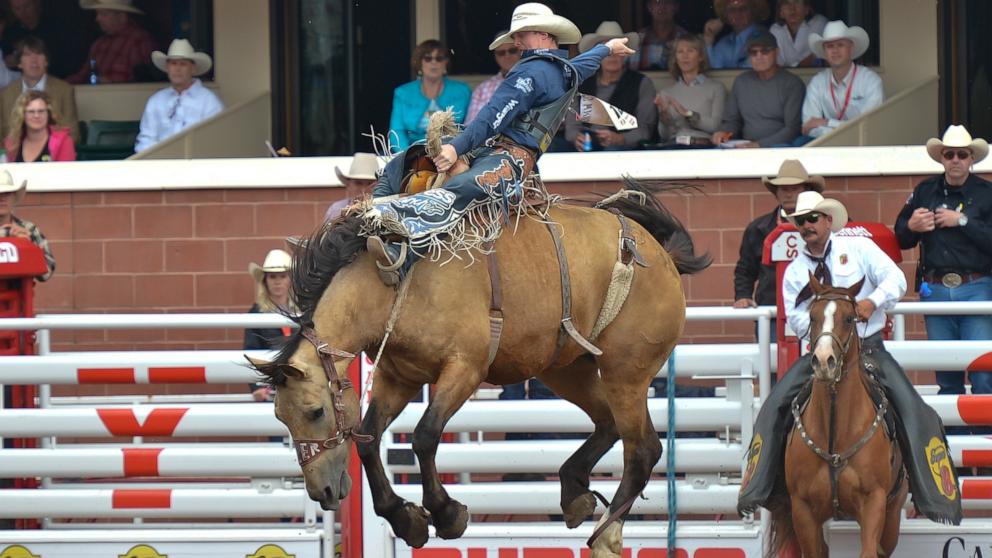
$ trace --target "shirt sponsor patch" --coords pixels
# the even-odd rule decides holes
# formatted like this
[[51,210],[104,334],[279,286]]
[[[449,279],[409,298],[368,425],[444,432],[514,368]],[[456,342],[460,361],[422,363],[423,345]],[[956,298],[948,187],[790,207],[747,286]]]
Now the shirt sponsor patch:
[[499,127],[502,121],[509,112],[518,104],[515,99],[511,99],[500,111],[496,116],[493,122],[493,128],[495,129]]
[[527,94],[531,93],[533,90],[533,83],[532,78],[528,77],[518,77],[514,85],[515,88]]

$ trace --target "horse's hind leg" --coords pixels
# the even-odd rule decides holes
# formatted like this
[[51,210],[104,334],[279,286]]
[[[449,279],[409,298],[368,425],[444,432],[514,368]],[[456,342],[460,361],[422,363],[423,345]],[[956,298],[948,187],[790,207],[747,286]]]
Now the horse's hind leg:
[[[649,384],[655,373],[661,366],[662,360],[651,360],[645,365],[636,355],[611,357],[600,357],[599,361],[605,395],[613,415],[618,433],[623,442],[624,466],[622,479],[608,511],[600,522],[608,521],[607,516],[618,515],[616,521],[610,523],[592,545],[592,558],[619,557],[622,549],[622,529],[623,521],[629,511],[629,504],[644,490],[652,470],[662,455],[662,446],[651,422],[647,407],[647,395]],[[628,508],[621,513],[623,507]]]
[[599,377],[597,364],[591,357],[587,356],[579,359],[569,366],[542,375],[541,379],[558,395],[583,409],[593,422],[595,429],[589,437],[565,462],[559,470],[561,489],[561,505],[567,527],[576,528],[595,510],[596,500],[589,488],[590,475],[594,466],[619,438],[611,411],[603,393],[602,381]]
[[380,454],[380,444],[382,433],[403,409],[420,388],[420,386],[400,382],[381,370],[374,383],[371,402],[363,420],[361,428],[362,432],[373,436],[374,440],[366,444],[356,444],[370,487],[375,512],[389,522],[394,532],[410,546],[417,548],[422,547],[428,540],[428,516],[423,508],[401,498],[394,491],[385,472]]
[[459,538],[467,526],[469,516],[466,506],[450,497],[440,481],[435,460],[438,446],[445,424],[474,392],[484,378],[483,365],[476,365],[460,360],[446,362],[436,384],[436,391],[426,411],[416,427],[413,437],[413,449],[420,463],[423,489],[423,504],[430,512],[438,536],[445,539]]

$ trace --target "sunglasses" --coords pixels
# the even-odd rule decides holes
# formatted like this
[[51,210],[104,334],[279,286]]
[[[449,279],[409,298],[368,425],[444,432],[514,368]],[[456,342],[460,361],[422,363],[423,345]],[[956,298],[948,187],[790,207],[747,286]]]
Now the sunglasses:
[[793,219],[797,227],[798,226],[802,226],[807,223],[814,224],[818,222],[821,216],[821,214],[814,212],[808,214],[795,216]]
[[421,58],[425,62],[435,62],[442,63],[447,61],[448,57],[445,55],[438,55],[434,56],[426,55]]
[[748,51],[749,56],[756,56],[759,54],[763,55],[767,55],[771,53],[774,49],[770,47],[762,47],[760,48],[753,48]]
[[942,153],[943,160],[952,161],[955,157],[961,160],[965,160],[971,157],[970,151],[964,150],[947,150]]
[[519,49],[512,47],[514,48],[509,48],[501,50],[494,51],[495,56],[499,57],[504,56],[511,55],[515,56],[519,53]]

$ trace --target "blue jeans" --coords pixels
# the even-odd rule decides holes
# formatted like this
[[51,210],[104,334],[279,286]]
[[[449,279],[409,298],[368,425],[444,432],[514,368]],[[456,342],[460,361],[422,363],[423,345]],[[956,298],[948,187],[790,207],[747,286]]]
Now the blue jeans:
[[[992,315],[965,315],[949,316],[926,316],[925,320],[928,338],[932,340],[992,340]],[[984,277],[955,288],[948,288],[939,283],[930,285],[932,293],[926,297],[921,296],[921,300],[926,302],[963,301],[992,301],[992,277]],[[965,373],[961,371],[936,371],[936,378],[939,388],[939,394],[965,394]],[[971,394],[992,394],[992,372],[970,372]],[[966,426],[947,429],[956,435],[959,428],[968,430]],[[978,434],[978,429],[973,429],[969,431]],[[983,428],[981,433],[990,430]]]

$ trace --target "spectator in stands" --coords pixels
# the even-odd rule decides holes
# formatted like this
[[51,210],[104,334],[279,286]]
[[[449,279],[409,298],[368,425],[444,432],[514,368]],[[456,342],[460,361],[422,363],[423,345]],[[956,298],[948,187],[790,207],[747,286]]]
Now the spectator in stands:
[[830,67],[815,75],[809,83],[802,109],[802,132],[804,137],[796,142],[801,144],[831,132],[843,122],[857,117],[880,105],[884,99],[883,83],[880,77],[868,67],[857,65],[852,61],[865,53],[869,45],[869,37],[863,28],[857,26],[849,27],[841,21],[831,21],[826,26],[822,36],[816,33],[811,34],[809,40],[811,50],[818,57],[826,59]]
[[827,23],[827,18],[820,14],[813,14],[810,0],[778,0],[776,16],[776,22],[771,26],[770,31],[776,38],[779,46],[778,63],[783,67],[814,66],[817,58],[810,49],[809,39],[811,34],[822,34]]
[[42,0],[10,0],[9,4],[13,20],[4,29],[0,41],[6,64],[11,67],[17,67],[21,58],[16,54],[19,43],[30,36],[39,39],[47,46],[48,59],[51,64],[49,73],[62,79],[77,70],[85,54],[84,45],[80,44],[83,34],[74,29],[70,30],[66,29],[51,18],[44,17]]
[[[251,262],[248,270],[255,283],[255,302],[248,313],[280,313],[286,315],[296,314],[291,295],[291,283],[289,272],[292,266],[292,258],[286,251],[275,249],[269,252],[261,266]],[[292,333],[292,328],[285,326],[281,328],[267,328],[245,329],[243,350],[279,350]],[[274,395],[269,385],[257,383],[252,386],[253,397],[258,401],[271,401]]]
[[699,36],[687,36],[675,40],[674,53],[669,62],[669,70],[676,82],[662,91],[654,98],[659,117],[658,128],[661,143],[671,147],[712,147],[711,135],[717,130],[722,118],[726,96],[726,91],[722,83],[707,78],[705,72],[708,68],[705,45]]
[[438,111],[453,108],[456,122],[460,124],[464,122],[471,96],[471,90],[467,84],[446,78],[448,64],[451,55],[450,50],[437,40],[431,39],[421,43],[414,49],[411,59],[411,66],[418,78],[396,88],[394,92],[392,111],[390,119],[390,141],[394,152],[406,149],[413,143],[425,138],[430,115]]
[[28,90],[19,97],[12,112],[9,131],[4,143],[8,160],[12,162],[31,162],[76,161],[75,147],[68,128],[59,126],[59,118],[51,106],[47,95],[44,91]]
[[[751,62],[746,44],[750,37],[757,32],[766,29],[759,23],[768,18],[768,6],[766,0],[714,0],[714,8],[717,18],[707,21],[704,27],[703,37],[708,49],[707,53],[711,67],[716,69],[727,68],[751,68]],[[730,32],[717,41],[716,38],[723,28],[725,23],[731,28]]]
[[202,52],[196,52],[187,39],[174,39],[167,54],[157,50],[151,54],[155,66],[168,74],[170,86],[153,94],[149,100],[142,116],[135,147],[135,152],[141,152],[189,127],[220,113],[224,108],[223,102],[196,77],[209,71],[212,65],[211,56]]
[[[498,73],[483,82],[473,91],[465,120],[466,125],[471,122],[488,102],[497,88],[502,84],[508,71],[520,60],[520,50],[513,44],[512,39],[506,39],[493,49],[493,54],[499,69]],[[503,30],[496,34],[497,39],[506,35],[509,30]]]
[[73,86],[62,80],[48,73],[48,53],[46,45],[40,38],[29,36],[18,42],[16,54],[17,65],[22,71],[21,79],[0,90],[0,128],[6,130],[6,125],[18,99],[22,93],[31,90],[46,92],[52,112],[59,115],[59,122],[70,130],[73,141],[80,141],[76,101]]
[[336,176],[345,188],[345,197],[335,202],[328,207],[324,217],[325,221],[330,221],[344,214],[346,208],[355,202],[369,196],[376,180],[379,169],[378,159],[376,155],[371,153],[355,153],[348,172],[344,173],[339,167],[335,167]]
[[67,81],[74,84],[91,83],[91,74],[95,73],[98,83],[136,82],[136,71],[141,72],[140,68],[148,65],[152,51],[157,47],[156,42],[150,33],[133,21],[131,14],[144,14],[141,10],[133,6],[131,0],[80,0],[80,6],[84,9],[96,11],[96,21],[103,33],[90,47],[88,58],[75,74],[68,77]]
[[734,81],[730,95],[726,104],[720,130],[714,133],[712,138],[713,144],[720,145],[735,137],[742,138],[742,143],[734,143],[734,147],[771,147],[791,144],[799,135],[801,124],[801,110],[805,87],[800,78],[777,66],[777,44],[775,39],[767,30],[761,30],[748,40],[747,47],[753,70],[740,74]]
[[0,170],[0,238],[7,237],[18,237],[28,239],[42,249],[47,266],[47,272],[36,279],[40,281],[47,281],[55,271],[55,260],[46,238],[34,223],[17,217],[14,213],[26,193],[26,180],[17,185],[8,170]]
[[[777,177],[763,177],[762,182],[775,198],[778,204],[770,213],[760,216],[748,225],[743,235],[739,251],[739,258],[734,271],[735,308],[751,308],[759,306],[776,306],[776,267],[762,264],[763,247],[766,237],[781,224],[787,223],[786,215],[794,213],[799,192],[812,190],[819,193],[823,192],[825,181],[822,176],[810,175],[799,160],[790,159],[782,162]],[[776,335],[773,320],[772,340],[774,343]]]
[[679,0],[645,0],[645,5],[650,15],[652,22],[650,26],[645,27],[639,31],[640,47],[635,53],[628,58],[628,67],[632,70],[644,71],[653,70],[665,70],[669,68],[670,50],[674,48],[674,43],[677,39],[690,36],[688,31],[676,24],[675,17],[679,10]]
[[[971,167],[984,159],[989,153],[988,142],[979,138],[973,139],[964,126],[950,125],[941,139],[933,138],[927,141],[926,148],[930,157],[944,166],[945,173],[924,180],[918,184],[897,217],[895,230],[901,249],[908,250],[920,244],[920,254],[916,277],[916,287],[923,302],[970,301],[992,301],[992,184],[971,172]],[[992,316],[987,315],[927,315],[925,319],[928,337],[933,340],[992,340]],[[965,394],[964,373],[960,371],[936,371],[939,394]],[[969,375],[973,394],[992,394],[992,371],[971,371]],[[960,427],[949,433],[966,434],[969,429]]]
[[[565,118],[565,138],[578,151],[584,151],[588,133],[592,150],[619,150],[636,148],[640,142],[653,142],[656,132],[657,112],[653,104],[656,92],[652,81],[639,72],[627,69],[623,55],[612,54],[603,59],[598,71],[579,86],[579,92],[599,98],[637,118],[637,128],[621,132],[609,127],[585,124],[574,118]],[[639,35],[633,32],[624,34],[619,24],[613,21],[603,21],[595,32],[583,35],[578,44],[579,53],[584,53],[596,46],[615,38],[628,38],[627,46],[635,51],[638,50]],[[580,100],[576,98],[574,105],[577,114]]]

